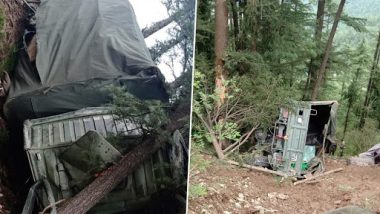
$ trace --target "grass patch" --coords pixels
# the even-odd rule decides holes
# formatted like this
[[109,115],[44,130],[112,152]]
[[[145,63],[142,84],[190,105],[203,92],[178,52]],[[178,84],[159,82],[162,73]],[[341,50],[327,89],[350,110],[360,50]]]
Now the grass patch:
[[200,184],[194,184],[189,186],[189,198],[196,198],[206,196],[208,194],[207,189],[204,185]]
[[201,148],[198,148],[193,145],[192,144],[191,153],[191,157],[190,161],[191,171],[197,171],[195,170],[202,172],[206,171],[206,170],[210,165],[212,161],[204,159],[204,156],[201,154],[200,149]]

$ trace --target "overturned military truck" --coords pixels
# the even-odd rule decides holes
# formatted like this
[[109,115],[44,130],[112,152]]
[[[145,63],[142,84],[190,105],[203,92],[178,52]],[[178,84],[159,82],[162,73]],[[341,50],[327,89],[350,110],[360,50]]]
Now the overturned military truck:
[[259,145],[264,146],[265,150],[263,150],[264,156],[258,157],[255,162],[255,165],[270,167],[275,170],[280,171],[289,176],[303,177],[306,173],[324,169],[318,156],[323,156],[323,153],[334,153],[336,148],[335,136],[336,132],[336,119],[338,104],[336,101],[312,101],[310,102],[297,102],[289,108],[281,108],[278,118],[275,123],[273,132],[268,135],[264,134],[260,130],[256,135],[256,139]]
[[[24,40],[25,48],[20,51],[19,60],[12,78],[12,82],[4,110],[8,122],[14,129],[23,130],[24,143],[34,183],[23,208],[23,213],[32,213],[50,207],[48,211],[55,214],[59,201],[72,197],[82,189],[102,171],[124,154],[129,146],[141,138],[142,132],[130,121],[114,116],[105,105],[113,101],[109,87],[121,87],[128,93],[141,100],[157,100],[168,104],[169,97],[164,84],[164,78],[152,60],[139,27],[132,7],[128,0],[121,1],[115,0],[44,0],[39,3],[29,2],[29,22],[25,31]],[[119,213],[127,211],[133,212],[145,206],[147,211],[152,198],[161,190],[168,188],[168,177],[175,181],[173,169],[168,166],[178,157],[178,153],[185,153],[186,148],[175,153],[177,157],[173,157],[172,146],[167,145],[146,160],[96,206],[89,213]],[[122,136],[126,137],[123,145],[113,143],[108,140],[110,136]],[[34,58],[33,49],[34,41],[36,53]]]

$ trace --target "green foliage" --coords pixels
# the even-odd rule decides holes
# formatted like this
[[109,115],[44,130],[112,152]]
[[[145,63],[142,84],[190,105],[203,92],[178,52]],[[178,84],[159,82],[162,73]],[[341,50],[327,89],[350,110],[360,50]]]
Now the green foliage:
[[[227,122],[238,126],[230,126],[242,136],[250,128],[258,124],[265,127],[271,126],[277,115],[278,108],[289,104],[289,100],[301,100],[305,90],[311,58],[315,59],[312,65],[315,70],[319,68],[324,49],[338,5],[339,1],[326,1],[326,10],[322,35],[321,44],[316,43],[315,36],[317,1],[288,1],[282,4],[277,0],[266,1],[241,1],[233,7],[229,7],[229,39],[228,47],[224,55],[224,67],[227,79],[226,84],[232,85],[232,90],[228,91],[230,107],[238,101],[236,112],[242,109],[249,109],[249,114],[236,118],[229,118]],[[340,105],[338,113],[338,129],[341,136],[345,120],[345,116],[348,111],[347,132],[355,132],[360,117],[368,82],[369,74],[373,61],[373,55],[380,18],[378,11],[380,7],[380,1],[370,0],[346,1],[344,13],[339,24],[320,92],[319,100],[339,100]],[[196,67],[194,87],[194,93],[193,142],[202,145],[211,141],[207,128],[202,123],[198,115],[205,115],[206,109],[209,113],[215,110],[215,105],[218,101],[215,90],[213,47],[214,43],[214,1],[208,0],[198,0],[196,55]],[[371,102],[370,118],[380,120],[380,91],[377,87]],[[236,34],[233,14],[235,8],[238,16],[238,34]],[[219,133],[222,127],[214,123],[212,130]],[[379,132],[377,127],[371,126],[372,132]],[[375,86],[380,85],[379,76],[376,81]],[[238,93],[232,92],[238,88]]]
[[12,73],[12,72],[15,67],[17,63],[18,57],[17,59],[18,55],[17,48],[15,47],[11,47],[9,51],[7,56],[4,60],[0,62],[0,71],[7,71],[8,73]]
[[368,150],[371,147],[376,144],[380,142],[380,134],[377,130],[378,124],[374,120],[368,119],[367,118],[365,125],[362,129],[354,129],[347,133],[346,139],[345,146],[344,154],[350,156],[357,155]]
[[202,155],[201,155],[199,151],[205,149],[199,147],[199,144],[194,144],[192,145],[191,154],[190,164],[191,168],[191,173],[195,171],[195,170],[201,172],[205,172],[210,165],[212,161],[204,159]]
[[189,192],[188,194],[190,199],[192,199],[205,196],[208,194],[207,189],[204,185],[200,184],[193,184],[189,186]]
[[125,89],[117,87],[110,88],[113,95],[112,112],[114,114],[120,119],[127,120],[139,127],[146,135],[153,134],[162,135],[164,126],[168,123],[168,118],[167,114],[165,110],[165,106],[159,101],[153,100],[148,100],[146,101],[138,99],[131,94],[127,93]]
[[[241,134],[239,130],[239,125],[231,119],[227,118],[228,117],[225,113],[229,110],[227,105],[222,106],[223,109],[216,107],[216,104],[221,102],[217,89],[211,90],[207,85],[205,81],[206,76],[202,73],[196,70],[194,73],[194,84],[193,82],[194,91],[197,91],[196,95],[194,95],[193,102],[193,112],[197,119],[198,120],[194,120],[193,127],[193,135],[195,137],[193,142],[202,142],[203,140],[207,140],[207,142],[211,142],[210,132],[217,134],[219,141],[227,140],[236,141],[240,138]],[[236,81],[233,79],[224,82],[224,85],[228,88],[228,92],[226,94],[226,103],[233,103],[237,93],[241,91],[236,85]],[[218,118],[225,118],[224,122],[218,122]]]

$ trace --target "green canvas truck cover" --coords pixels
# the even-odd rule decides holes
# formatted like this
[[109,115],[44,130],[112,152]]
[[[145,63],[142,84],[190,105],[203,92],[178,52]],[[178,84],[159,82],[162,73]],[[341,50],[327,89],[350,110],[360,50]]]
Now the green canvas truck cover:
[[121,1],[117,0],[42,0],[36,14],[37,20],[36,28],[37,46],[37,55],[35,63],[30,62],[25,50],[21,50],[18,63],[14,74],[11,78],[12,82],[5,108],[5,113],[9,121],[21,123],[26,119],[36,118],[59,114],[80,109],[86,107],[94,107],[110,102],[111,98],[106,88],[110,86],[125,86],[128,92],[141,99],[154,99],[167,101],[168,97],[164,85],[164,78],[152,60],[137,22],[134,11],[128,0]]

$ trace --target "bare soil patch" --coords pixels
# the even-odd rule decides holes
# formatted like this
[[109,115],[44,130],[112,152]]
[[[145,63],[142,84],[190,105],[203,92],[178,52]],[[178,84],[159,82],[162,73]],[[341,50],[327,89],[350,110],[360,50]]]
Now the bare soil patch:
[[380,213],[380,167],[372,166],[362,167],[351,165],[347,165],[345,160],[342,159],[336,160],[329,157],[326,162],[326,170],[336,169],[343,166],[344,171],[336,173],[323,177],[322,181],[311,184],[303,184],[294,186],[292,181],[286,180],[281,182],[281,178],[275,176],[222,163],[211,156],[203,155],[204,159],[211,162],[203,172],[196,171],[192,171],[190,177],[190,185],[196,185],[204,187],[207,193],[200,196],[195,195],[190,195],[189,202],[189,213],[222,213],[226,214],[239,213],[319,213],[349,205],[356,205]]

